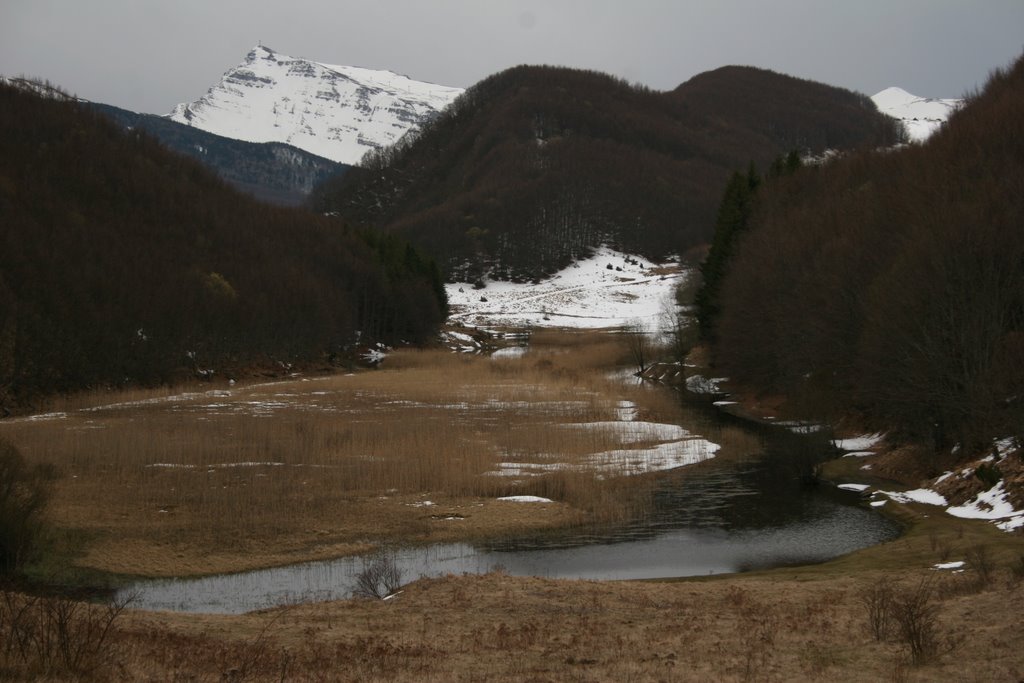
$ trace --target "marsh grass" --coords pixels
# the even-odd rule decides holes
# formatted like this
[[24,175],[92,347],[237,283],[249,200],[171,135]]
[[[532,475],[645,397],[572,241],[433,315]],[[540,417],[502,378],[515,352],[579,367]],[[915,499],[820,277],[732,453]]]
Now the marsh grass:
[[[645,511],[653,477],[589,471],[585,459],[594,453],[656,445],[657,440],[627,440],[615,429],[565,428],[569,424],[618,421],[625,404],[637,419],[680,424],[682,408],[665,392],[627,385],[607,377],[626,355],[620,340],[610,335],[544,332],[535,335],[530,353],[518,358],[496,359],[437,351],[402,351],[389,356],[381,370],[230,387],[80,396],[52,415],[11,421],[0,426],[0,435],[16,444],[30,462],[53,463],[62,475],[57,484],[53,515],[60,526],[94,531],[150,544],[189,545],[186,555],[206,549],[250,551],[273,538],[282,548],[395,537],[415,538],[429,532],[430,520],[412,503],[429,498],[453,504],[514,494],[538,494],[570,507],[578,523],[617,521]],[[501,463],[516,463],[517,472],[501,477]]]

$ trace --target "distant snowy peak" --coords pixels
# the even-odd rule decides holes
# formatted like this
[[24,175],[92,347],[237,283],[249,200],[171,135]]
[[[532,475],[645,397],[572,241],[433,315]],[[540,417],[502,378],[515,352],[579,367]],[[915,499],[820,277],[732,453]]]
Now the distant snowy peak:
[[912,141],[923,141],[942,126],[953,111],[961,105],[962,99],[943,99],[921,98],[896,87],[890,87],[870,97],[880,111],[902,121]]
[[415,81],[393,72],[324,64],[281,54],[265,46],[259,46],[250,51],[242,63],[230,70],[201,98],[191,103],[177,105],[168,118],[222,136],[253,142],[284,142],[329,159],[348,164],[356,164],[368,150],[390,145],[411,129],[418,128],[435,116],[461,93],[462,89]]

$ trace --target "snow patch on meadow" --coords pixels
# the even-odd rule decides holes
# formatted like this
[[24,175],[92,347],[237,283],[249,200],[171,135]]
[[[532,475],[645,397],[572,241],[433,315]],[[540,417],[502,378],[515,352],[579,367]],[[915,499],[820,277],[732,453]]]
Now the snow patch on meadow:
[[686,272],[675,263],[658,264],[602,246],[589,258],[580,261],[542,281],[534,283],[517,283],[501,281],[487,281],[481,290],[470,283],[455,283],[446,285],[452,321],[476,327],[487,326],[590,328],[609,328],[637,325],[649,332],[661,330],[666,311],[673,308],[675,288],[686,278]]
[[[903,492],[876,490],[872,492],[872,507],[881,507],[889,500],[901,503],[916,503],[942,507],[949,515],[964,519],[977,519],[991,521],[1001,530],[1010,531],[1024,528],[1024,510],[1015,507],[1008,494],[1004,480],[1000,480],[989,488],[976,494],[973,498],[959,505],[951,505],[945,496],[932,488],[920,488]],[[978,463],[986,463],[1000,460],[1016,450],[1018,445],[1015,439],[1003,439],[993,441],[993,454],[957,471],[948,471],[936,478],[930,486],[938,487],[951,478],[967,479],[975,477]],[[865,493],[871,487],[858,484],[840,484],[837,488]],[[862,445],[854,442],[851,447]]]

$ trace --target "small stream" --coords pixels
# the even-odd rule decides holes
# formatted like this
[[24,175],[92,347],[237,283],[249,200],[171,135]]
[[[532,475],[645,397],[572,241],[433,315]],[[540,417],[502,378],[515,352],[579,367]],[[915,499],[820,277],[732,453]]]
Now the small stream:
[[[700,467],[699,471],[667,475],[662,488],[655,493],[652,511],[634,523],[608,528],[574,530],[479,544],[444,544],[396,549],[393,556],[402,573],[403,582],[449,574],[482,573],[498,569],[514,575],[603,580],[664,578],[739,572],[765,568],[820,562],[897,537],[901,529],[895,522],[859,504],[859,495],[824,486],[807,486],[800,476],[808,467],[809,438],[777,429],[758,431],[764,445],[762,455],[742,462]],[[191,579],[146,580],[123,587],[117,597],[134,596],[133,608],[214,613],[238,613],[280,605],[351,597],[357,575],[365,569],[366,557],[350,557],[247,572]],[[814,458],[821,460],[828,453],[818,452]]]

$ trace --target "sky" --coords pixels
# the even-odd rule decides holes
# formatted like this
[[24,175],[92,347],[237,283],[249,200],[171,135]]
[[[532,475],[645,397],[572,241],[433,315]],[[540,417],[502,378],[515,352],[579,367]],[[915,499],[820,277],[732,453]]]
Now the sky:
[[698,73],[729,64],[751,65],[871,94],[895,85],[922,97],[959,97],[982,86],[993,68],[1007,66],[1024,51],[1024,0],[568,0],[0,0],[0,75],[42,77],[83,98],[146,113],[168,114],[176,103],[196,100],[260,42],[280,53],[326,63],[390,70],[424,81],[464,88],[491,74],[519,64],[550,64],[603,71],[660,90],[671,89]]

